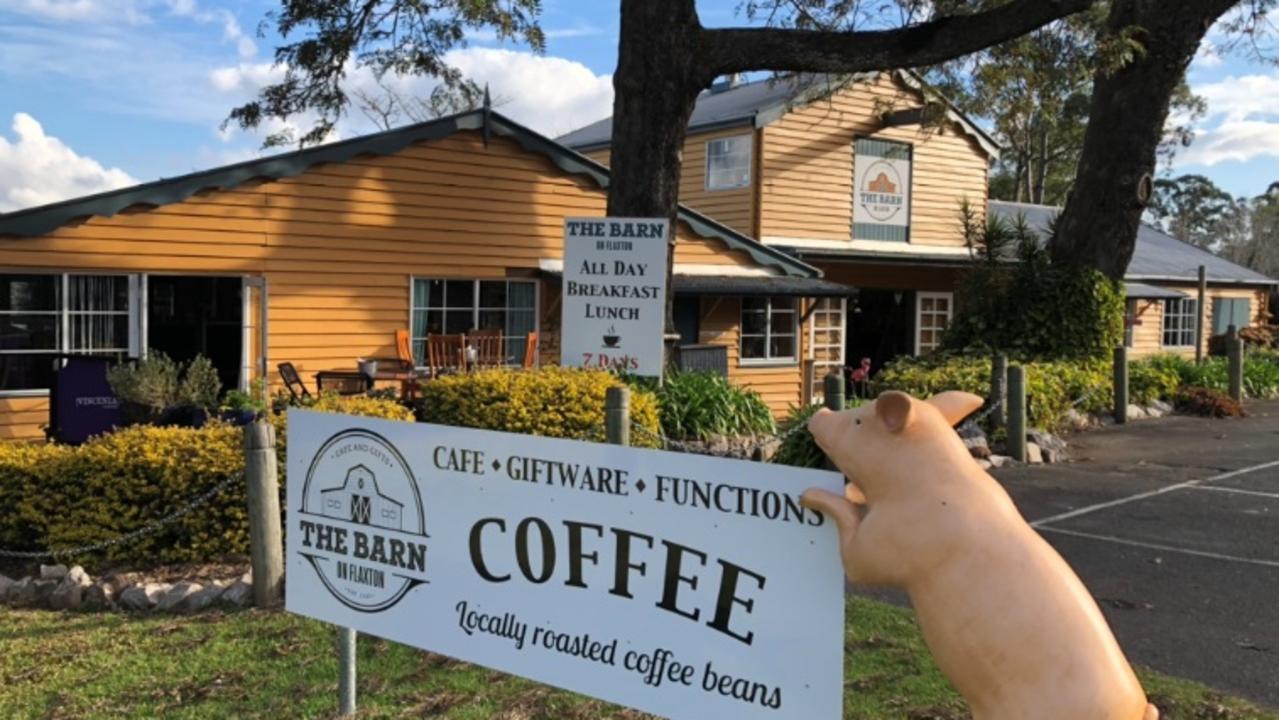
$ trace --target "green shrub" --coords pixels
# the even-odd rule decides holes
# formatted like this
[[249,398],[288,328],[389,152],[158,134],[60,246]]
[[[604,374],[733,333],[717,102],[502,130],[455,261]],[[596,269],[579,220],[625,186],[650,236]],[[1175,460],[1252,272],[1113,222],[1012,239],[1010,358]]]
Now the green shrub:
[[[663,384],[652,389],[658,402],[660,420],[663,431],[667,437],[682,440],[704,440],[715,435],[736,436],[774,433],[775,423],[770,409],[757,392],[734,384],[724,377],[713,373],[676,371],[667,375]],[[631,381],[632,386],[653,387],[649,384]]]
[[209,359],[201,355],[185,364],[174,361],[162,352],[152,351],[147,356],[133,363],[123,363],[108,370],[108,381],[116,395],[123,404],[127,419],[132,422],[155,422],[166,409],[179,406],[194,407],[209,410],[217,408],[222,386],[215,367]]
[[[501,369],[446,376],[420,385],[419,417],[426,422],[552,437],[602,441],[604,437],[604,401],[607,388],[624,385],[620,378],[607,372],[545,366],[532,372]],[[653,393],[637,390],[631,396],[632,445],[655,447],[660,445],[658,404]]]
[[1227,395],[1217,390],[1200,387],[1191,387],[1182,389],[1178,394],[1175,403],[1178,411],[1188,414],[1214,418],[1241,417],[1245,415],[1245,411],[1240,404]]
[[[943,339],[943,350],[965,354],[988,355],[996,351],[1023,359],[1104,359],[1123,339],[1124,293],[1120,284],[1095,271],[1052,266],[1037,237],[1021,217],[1011,223],[993,216],[980,225],[972,208],[966,205],[960,213],[965,235],[976,259],[961,275],[957,289],[956,314]],[[1017,263],[1007,262],[1015,256]]]
[[[1109,364],[1098,360],[1086,361],[1075,360],[1020,363],[1026,370],[1029,421],[1032,426],[1047,429],[1059,429],[1068,411],[1074,409],[1084,412],[1102,412],[1112,404],[1112,372]],[[987,358],[932,356],[925,358],[902,358],[887,365],[874,379],[875,394],[887,390],[899,390],[923,399],[946,390],[960,390],[986,397],[990,395],[991,360]]]
[[[808,422],[817,411],[823,407],[820,403],[804,406],[791,406],[786,417],[780,424],[779,428],[783,441],[770,462],[789,466],[809,468],[823,468],[826,457],[807,428]],[[860,407],[865,402],[859,398],[849,398],[847,408]]]
[[178,403],[208,409],[217,407],[222,385],[216,369],[209,358],[199,355],[186,366],[178,392]]
[[1181,375],[1176,369],[1167,365],[1146,359],[1129,362],[1129,393],[1131,402],[1142,405],[1148,405],[1157,400],[1172,402],[1182,384]]
[[[174,511],[177,507],[244,470],[242,429],[215,422],[200,429],[137,425],[96,438],[78,447],[29,443],[0,443],[0,547],[37,551],[72,547],[120,537]],[[247,554],[246,496],[243,483],[236,482],[216,495],[209,503],[157,533],[96,553],[69,559],[89,567],[112,563],[141,567],[169,563],[205,561]],[[317,410],[412,420],[411,412],[399,404],[360,398],[323,397],[312,406]],[[275,415],[283,492],[286,418]]]

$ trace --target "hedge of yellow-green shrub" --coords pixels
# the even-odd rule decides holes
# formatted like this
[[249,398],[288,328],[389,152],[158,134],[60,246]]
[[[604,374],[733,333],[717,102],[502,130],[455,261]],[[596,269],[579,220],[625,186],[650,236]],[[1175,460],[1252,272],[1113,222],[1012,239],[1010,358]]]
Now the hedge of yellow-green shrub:
[[[0,547],[35,551],[75,547],[119,537],[170,513],[184,503],[243,470],[243,430],[217,422],[200,429],[137,425],[108,434],[77,447],[46,444],[0,443]],[[216,495],[208,504],[153,535],[92,554],[68,558],[88,566],[119,563],[135,566],[207,560],[248,553],[245,485],[236,483]],[[312,409],[406,420],[412,420],[411,412],[393,402],[361,398],[321,398]],[[284,439],[284,417],[275,415],[281,447]]]
[[[443,377],[420,385],[420,417],[427,422],[542,436],[599,441],[604,441],[604,402],[607,388],[625,385],[618,377],[608,372],[546,366],[536,371],[517,371],[498,369]],[[631,397],[632,445],[654,447],[661,444],[656,438],[659,432],[658,405],[653,393],[633,389]]]

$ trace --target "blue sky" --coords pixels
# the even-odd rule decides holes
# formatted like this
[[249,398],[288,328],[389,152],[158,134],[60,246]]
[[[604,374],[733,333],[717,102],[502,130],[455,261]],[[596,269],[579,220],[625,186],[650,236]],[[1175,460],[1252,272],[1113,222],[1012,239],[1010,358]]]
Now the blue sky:
[[[258,37],[258,25],[279,0],[0,0],[0,212],[250,158],[259,153],[261,135],[218,130],[228,110],[251,96],[270,79],[274,36]],[[504,112],[546,133],[558,134],[607,115],[611,108],[611,73],[615,64],[618,2],[596,0],[547,0],[542,21],[549,40],[542,57],[480,35],[454,57],[455,64],[480,82],[491,84]],[[1279,177],[1279,70],[1231,54],[1214,52],[1210,44],[1191,67],[1190,83],[1209,100],[1209,114],[1199,125],[1200,138],[1175,161],[1174,171],[1206,174],[1235,195],[1256,195]],[[700,0],[697,7],[706,25],[738,25],[737,0]],[[371,130],[373,125],[357,112],[338,128],[343,137]],[[427,87],[422,81],[404,81],[409,92]]]

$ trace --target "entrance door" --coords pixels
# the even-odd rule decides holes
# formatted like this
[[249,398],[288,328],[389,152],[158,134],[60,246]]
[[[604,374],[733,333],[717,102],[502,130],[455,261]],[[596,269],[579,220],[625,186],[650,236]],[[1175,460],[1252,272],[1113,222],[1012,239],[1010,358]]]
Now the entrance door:
[[147,346],[152,351],[159,351],[180,362],[187,362],[199,355],[207,356],[216,368],[224,389],[239,388],[242,362],[244,316],[242,297],[242,279],[238,277],[184,276],[153,276],[147,277]]
[[855,367],[860,366],[863,358],[870,358],[872,375],[893,359],[900,356],[914,354],[914,293],[910,291],[860,289],[857,298],[849,303],[847,326],[846,364]]

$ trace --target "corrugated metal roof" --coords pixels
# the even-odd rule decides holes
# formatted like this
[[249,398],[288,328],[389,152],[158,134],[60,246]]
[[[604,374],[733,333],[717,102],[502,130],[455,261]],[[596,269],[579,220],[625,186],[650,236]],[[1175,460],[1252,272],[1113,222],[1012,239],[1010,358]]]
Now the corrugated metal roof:
[[1125,296],[1132,299],[1175,299],[1188,297],[1188,294],[1183,292],[1166,288],[1141,283],[1129,282],[1124,282]]
[[[1153,227],[1143,224],[1140,228],[1133,257],[1125,275],[1127,279],[1135,281],[1149,280],[1197,282],[1199,265],[1206,266],[1208,280],[1215,282],[1266,285],[1276,285],[1277,281],[1171,236]],[[1050,224],[1062,208],[991,200],[989,206],[992,214],[1010,220],[1022,214],[1028,223],[1046,241]]]
[[[319,164],[344,162],[359,156],[395,154],[414,142],[440,139],[462,130],[481,130],[490,135],[510,138],[526,150],[544,155],[566,173],[587,177],[604,190],[610,185],[608,168],[493,111],[481,109],[463,113],[388,131],[116,190],[0,215],[0,243],[4,236],[36,236],[46,234],[70,222],[92,216],[109,217],[131,207],[154,207],[180,202],[201,191],[230,189],[257,178],[270,180],[295,176]],[[820,277],[821,271],[775,248],[771,248],[681,204],[677,217],[701,237],[723,241],[731,248],[745,252],[757,262],[794,276]]]
[[[808,74],[782,78],[770,78],[745,83],[722,90],[706,90],[699,95],[688,125],[689,131],[706,131],[718,128],[738,126],[761,127],[778,119],[791,108],[805,104],[850,84],[872,78],[876,73],[851,75]],[[585,152],[611,145],[612,123],[611,116],[556,138],[563,144]],[[988,134],[947,101],[948,118],[961,125],[991,156],[998,156],[999,144]],[[897,77],[916,90],[922,85],[918,77],[906,71],[897,71]]]
[[672,286],[675,293],[693,295],[765,295],[811,297],[848,297],[858,294],[854,287],[822,279],[772,276],[731,276],[677,275],[672,278]]

